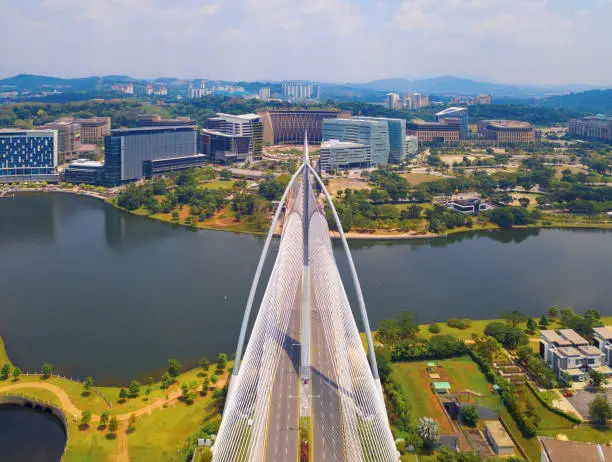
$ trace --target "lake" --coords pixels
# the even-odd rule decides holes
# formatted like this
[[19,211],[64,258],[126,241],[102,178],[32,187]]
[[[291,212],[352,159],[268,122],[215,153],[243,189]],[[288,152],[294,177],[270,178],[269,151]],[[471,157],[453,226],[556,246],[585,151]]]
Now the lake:
[[[127,214],[95,199],[59,193],[17,195],[16,199],[0,199],[0,335],[4,338],[11,360],[27,371],[38,371],[43,362],[51,362],[59,373],[72,377],[94,376],[98,384],[126,384],[129,380],[159,373],[170,357],[192,366],[204,354],[212,358],[220,351],[233,354],[251,281],[263,243],[262,237],[204,230],[196,231]],[[382,319],[393,317],[402,309],[417,313],[419,322],[442,321],[450,317],[490,318],[512,308],[537,316],[553,304],[582,311],[596,308],[604,314],[612,314],[612,269],[612,232],[593,230],[551,230],[524,229],[465,234],[432,240],[354,241],[350,243],[373,327]],[[346,261],[339,244],[335,244],[336,257],[342,273],[346,274]],[[347,279],[346,286],[352,300],[353,289]]]

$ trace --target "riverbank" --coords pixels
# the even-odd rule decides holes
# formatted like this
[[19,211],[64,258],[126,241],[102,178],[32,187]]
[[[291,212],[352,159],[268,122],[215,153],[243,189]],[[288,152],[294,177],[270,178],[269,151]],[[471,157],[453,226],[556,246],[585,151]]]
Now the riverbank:
[[[126,462],[130,460],[165,461],[173,459],[177,454],[186,459],[195,446],[195,438],[206,436],[201,432],[216,433],[221,417],[222,390],[227,383],[232,365],[230,361],[222,373],[192,369],[178,375],[172,385],[164,387],[160,381],[140,386],[138,392],[124,399],[121,387],[101,387],[87,391],[81,382],[56,376],[45,377],[40,374],[23,374],[16,378],[0,380],[0,396],[6,400],[14,399],[59,409],[64,416],[67,441],[62,461],[107,460]],[[108,415],[108,419],[116,419],[118,428],[111,433],[108,423],[101,422],[102,415]],[[0,363],[8,356],[0,337]],[[84,420],[84,415],[90,415],[90,419]],[[188,396],[183,389],[185,385],[188,390]]]

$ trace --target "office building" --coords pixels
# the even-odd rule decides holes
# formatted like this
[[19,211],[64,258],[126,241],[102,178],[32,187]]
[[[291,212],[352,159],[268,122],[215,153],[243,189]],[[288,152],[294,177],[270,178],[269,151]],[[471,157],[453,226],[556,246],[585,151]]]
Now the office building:
[[208,156],[214,162],[223,164],[227,164],[237,162],[243,162],[253,158],[249,147],[251,143],[250,137],[225,133],[216,130],[204,129],[200,136],[201,151]]
[[139,127],[176,127],[180,126],[189,127],[195,127],[197,122],[187,117],[180,117],[173,119],[164,119],[160,116],[155,114],[140,114],[138,124]]
[[336,140],[347,142],[357,143],[368,146],[371,151],[371,165],[377,165],[389,163],[390,144],[389,135],[389,125],[387,120],[381,119],[352,119],[327,119],[323,121],[323,141]]
[[349,120],[365,120],[384,121],[388,124],[389,142],[390,150],[388,163],[401,163],[407,158],[406,133],[406,119],[386,118],[364,117],[354,117]]
[[51,123],[46,124],[40,127],[41,129],[56,130],[58,133],[58,163],[63,164],[69,161],[77,159],[79,154],[78,149],[81,143],[81,126],[70,118],[63,118]]
[[568,135],[576,137],[590,140],[612,142],[612,117],[596,116],[589,116],[583,118],[569,120]]
[[321,171],[340,170],[354,168],[369,168],[372,164],[372,159],[370,146],[364,144],[349,142],[344,142],[337,140],[330,140],[321,142],[319,166]]
[[436,119],[439,123],[446,119],[460,119],[460,130],[461,138],[464,139],[468,138],[469,130],[468,109],[461,107],[450,107],[440,112],[436,113]]
[[68,167],[64,169],[63,176],[65,182],[75,184],[90,184],[98,186],[104,184],[104,164],[101,162],[83,159],[78,159],[70,163]]
[[318,100],[320,96],[320,88],[318,84],[303,82],[287,81],[282,83],[282,91],[283,97],[291,101],[303,100],[307,99],[314,100]]
[[270,87],[263,87],[259,89],[258,94],[259,98],[262,99],[270,99],[271,95],[271,91]]
[[196,128],[192,126],[180,127],[153,127],[112,130],[110,135],[105,138],[105,183],[110,186],[116,186],[145,178],[144,162],[159,159],[183,158],[197,155]]
[[96,118],[82,119],[77,119],[73,121],[81,126],[80,135],[81,141],[82,143],[95,144],[100,143],[104,141],[104,137],[110,134],[111,126],[111,117],[94,117]]
[[206,155],[199,154],[189,156],[168,158],[147,160],[143,161],[143,170],[145,178],[150,179],[155,176],[174,171],[178,171],[190,168],[198,167],[202,167],[208,163],[208,159]]
[[534,126],[526,122],[507,120],[485,120],[478,123],[478,134],[483,140],[495,141],[502,144],[507,143],[534,143],[536,138]]
[[[207,119],[207,129],[215,131],[224,134],[247,138],[248,142],[247,160],[258,160],[262,158],[263,136],[263,125],[261,116],[254,114],[231,115],[231,114],[218,113],[216,117]],[[211,152],[214,156],[212,149]]]
[[46,129],[32,130],[8,129],[0,129],[0,182],[39,181],[57,181],[58,177],[56,170],[58,163],[58,131]]
[[406,155],[411,158],[415,156],[418,152],[418,139],[416,136],[412,135],[406,135],[405,139],[406,147]]
[[388,93],[386,96],[385,100],[384,107],[388,109],[400,109],[401,107],[399,94],[395,93]]
[[263,123],[263,142],[269,145],[286,144],[303,144],[305,131],[308,133],[308,141],[312,144],[317,144],[321,142],[322,138],[322,125],[324,119],[330,119],[341,118],[345,119],[350,117],[350,112],[334,110],[289,110],[280,109],[259,112],[258,114],[261,118]]
[[419,143],[441,143],[458,142],[461,138],[461,134],[460,130],[461,126],[461,121],[458,119],[444,119],[439,122],[433,122],[415,121],[407,122],[406,127],[407,134],[410,136],[415,136]]
[[587,442],[571,441],[563,439],[558,439],[550,437],[538,437],[539,442],[541,447],[540,462],[612,462],[612,447],[605,444],[600,444]]

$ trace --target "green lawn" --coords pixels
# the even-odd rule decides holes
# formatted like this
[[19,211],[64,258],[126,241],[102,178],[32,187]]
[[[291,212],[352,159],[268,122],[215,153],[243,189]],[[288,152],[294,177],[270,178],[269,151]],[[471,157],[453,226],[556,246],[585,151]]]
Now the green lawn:
[[473,333],[474,334],[482,335],[487,324],[497,320],[493,319],[486,320],[472,320],[471,327],[464,330],[450,327],[446,324],[446,319],[437,323],[440,326],[441,330],[439,334],[432,334],[428,329],[430,324],[421,325],[419,335],[427,339],[434,335],[451,335],[459,339],[471,339]]
[[4,345],[3,339],[0,336],[0,365],[5,365],[3,364],[7,363],[11,364],[10,358],[9,358]]
[[189,446],[188,441],[189,437],[197,432],[206,423],[220,420],[220,415],[208,398],[198,400],[190,406],[178,402],[174,408],[159,409],[154,411],[149,415],[139,418],[135,425],[136,431],[128,436],[130,459],[136,461],[160,462],[177,461],[184,461]]
[[235,182],[232,180],[223,180],[217,179],[219,180],[214,180],[201,183],[201,187],[209,189],[220,190],[231,190]]
[[[24,388],[18,390],[14,392],[1,392],[0,390],[0,395],[12,396],[21,395],[32,399],[37,401],[41,401],[45,403],[48,403],[54,406],[61,407],[59,400],[53,392],[44,389],[32,388]],[[12,381],[8,383],[19,383],[17,382],[12,382]]]

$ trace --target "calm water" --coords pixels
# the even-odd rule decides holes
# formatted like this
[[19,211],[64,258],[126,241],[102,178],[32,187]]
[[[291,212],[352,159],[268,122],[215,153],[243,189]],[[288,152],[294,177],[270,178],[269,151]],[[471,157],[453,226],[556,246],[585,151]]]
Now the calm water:
[[[117,383],[158,372],[169,358],[178,358],[190,366],[203,354],[213,357],[218,351],[233,352],[248,292],[263,240],[252,236],[210,231],[193,231],[125,214],[94,199],[57,194],[40,194],[0,200],[0,335],[4,338],[11,358],[25,370],[35,371],[47,360],[68,376],[92,376],[100,383]],[[444,320],[450,317],[488,318],[510,308],[537,315],[553,304],[573,307],[577,310],[596,309],[612,315],[612,268],[612,233],[599,231],[517,230],[466,235],[447,239],[382,242],[353,241],[351,245],[373,325],[403,309],[417,312],[420,321]],[[336,245],[338,263],[344,274],[346,261]]]
[[0,461],[13,462],[58,462],[62,456],[66,440],[64,429],[59,420],[55,416],[16,406],[0,405]]

